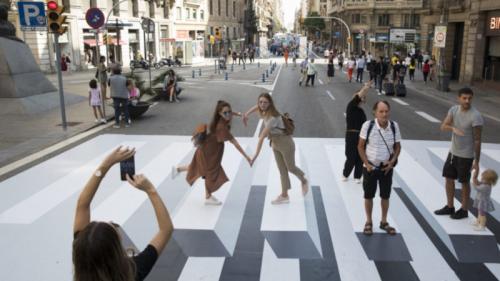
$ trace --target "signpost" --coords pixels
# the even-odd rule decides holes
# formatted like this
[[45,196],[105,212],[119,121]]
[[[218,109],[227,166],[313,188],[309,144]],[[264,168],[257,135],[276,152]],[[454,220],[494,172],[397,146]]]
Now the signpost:
[[[87,24],[93,28],[94,30],[96,46],[97,59],[98,67],[99,67],[100,56],[99,37],[99,28],[103,26],[105,21],[105,17],[103,12],[100,9],[96,8],[91,8],[89,9],[88,9],[85,16]],[[102,108],[104,117],[106,117],[105,103],[104,102],[106,97],[105,96],[103,92],[101,91]],[[100,74],[97,78],[99,79]],[[102,84],[102,81],[98,81],[101,82]],[[103,82],[106,83],[106,81]]]
[[434,46],[440,48],[444,48],[446,44],[446,40],[447,26],[441,25],[437,25],[439,26],[435,26],[434,39]]
[[44,2],[18,2],[18,12],[21,26],[21,30],[26,31],[45,31],[47,30],[45,9]]
[[141,25],[145,34],[147,34],[147,41],[145,45],[146,50],[144,55],[147,56],[149,63],[149,68],[148,66],[149,74],[149,85],[150,89],[152,88],[152,84],[151,69],[152,65],[151,61],[151,57],[147,51],[151,52],[149,49],[149,44],[150,40],[149,39],[150,33],[154,33],[155,31],[155,24],[153,20],[149,18],[143,18]]

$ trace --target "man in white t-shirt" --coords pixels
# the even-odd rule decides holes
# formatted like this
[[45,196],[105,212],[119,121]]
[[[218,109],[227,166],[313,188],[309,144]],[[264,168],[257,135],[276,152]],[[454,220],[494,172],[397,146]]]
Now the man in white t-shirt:
[[356,81],[360,83],[364,82],[363,81],[363,74],[366,62],[365,63],[365,58],[361,55],[360,55],[356,62],[357,68],[357,76]]
[[363,184],[365,204],[366,221],[363,232],[366,236],[373,234],[373,225],[372,218],[373,200],[378,185],[380,189],[379,194],[381,198],[382,217],[379,227],[391,235],[396,235],[396,230],[387,223],[387,217],[389,206],[389,200],[392,184],[393,169],[397,162],[397,159],[401,150],[401,134],[397,123],[389,119],[390,115],[390,104],[386,101],[382,100],[375,103],[373,110],[375,114],[375,120],[366,121],[361,128],[358,149],[359,155],[364,164],[363,173]]

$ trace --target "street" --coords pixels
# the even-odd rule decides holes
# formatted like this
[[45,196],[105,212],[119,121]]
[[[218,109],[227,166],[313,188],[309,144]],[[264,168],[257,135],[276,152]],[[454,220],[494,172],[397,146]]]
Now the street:
[[[456,93],[437,96],[422,80],[420,72],[414,81],[406,81],[409,94],[405,97],[385,97],[371,88],[364,109],[368,118],[372,120],[371,106],[378,100],[388,100],[391,106],[391,119],[397,121],[401,129],[403,149],[395,173],[389,220],[399,233],[391,238],[375,226],[372,241],[362,235],[364,220],[362,186],[351,179],[345,183],[340,179],[344,160],[346,105],[363,84],[347,81],[345,73],[337,68],[332,82],[328,82],[325,59],[317,59],[319,73],[313,87],[298,87],[299,66],[285,65],[283,57],[271,58],[277,69],[262,83],[262,75],[270,66],[270,60],[261,60],[259,65],[235,66],[234,72],[228,71],[228,80],[214,71],[214,66],[184,67],[178,71],[186,80],[180,83],[183,89],[179,103],[157,102],[141,117],[133,121],[130,128],[111,128],[113,122],[93,127],[93,132],[47,154],[35,157],[29,153],[27,162],[0,174],[0,247],[3,253],[0,257],[1,280],[68,280],[72,278],[71,247],[75,204],[82,187],[103,158],[118,145],[136,147],[136,172],[148,176],[167,205],[175,227],[174,235],[146,280],[390,280],[498,280],[500,276],[500,256],[498,252],[500,237],[500,190],[494,188],[492,194],[496,211],[490,213],[486,232],[473,231],[470,223],[477,212],[473,210],[467,219],[457,221],[433,215],[433,211],[446,203],[444,184],[441,172],[450,144],[451,134],[440,131],[440,124],[455,101]],[[226,141],[222,164],[230,181],[214,194],[225,203],[221,206],[203,206],[203,180],[198,180],[191,188],[182,175],[172,180],[170,173],[172,165],[188,164],[194,152],[190,138],[196,125],[210,122],[217,100],[230,102],[233,111],[244,112],[256,104],[259,93],[270,91],[279,111],[289,113],[295,122],[296,161],[310,181],[311,191],[303,198],[300,193],[300,182],[293,175],[290,205],[273,206],[269,203],[280,191],[279,174],[272,151],[266,139],[261,155],[253,167],[249,166],[233,146]],[[157,228],[153,210],[146,196],[119,179],[119,167],[114,166],[103,181],[92,206],[92,219],[119,223],[124,231],[124,243],[142,251]],[[472,102],[484,116],[482,166],[500,171],[500,99],[489,100],[477,92]],[[247,126],[236,116],[232,121],[231,132],[251,156],[255,151],[261,123],[254,115]],[[88,81],[94,77],[93,71],[69,74],[64,80],[65,91],[87,97]],[[88,107],[88,117],[81,113],[76,121],[93,122],[93,117]],[[377,226],[381,211],[375,207],[374,222]],[[140,70],[140,76],[147,78],[148,72]],[[459,205],[459,191],[455,198],[455,206]],[[158,73],[163,70],[153,70],[153,77]],[[363,78],[368,81],[368,71]]]

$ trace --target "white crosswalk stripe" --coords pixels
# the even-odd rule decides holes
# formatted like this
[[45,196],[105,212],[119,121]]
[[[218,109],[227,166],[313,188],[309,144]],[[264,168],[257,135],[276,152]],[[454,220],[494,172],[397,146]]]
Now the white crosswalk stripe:
[[[179,192],[167,205],[177,230],[213,232],[230,255],[239,255],[236,244],[255,239],[239,232],[246,211],[247,201],[252,185],[267,189],[260,192],[263,203],[261,225],[257,232],[265,239],[261,249],[255,249],[255,253],[261,256],[260,272],[255,273],[262,280],[311,280],[302,262],[323,259],[327,252],[324,237],[328,237],[333,248],[337,268],[341,280],[384,280],[384,274],[378,270],[379,260],[370,258],[368,249],[359,236],[365,221],[362,184],[340,181],[344,159],[344,139],[296,139],[296,164],[305,171],[311,187],[308,197],[302,198],[299,180],[291,174],[290,204],[275,206],[269,203],[281,192],[280,178],[272,150],[266,144],[252,169],[232,145],[227,142],[222,164],[230,181],[214,194],[225,203],[221,206],[203,206],[204,184],[202,178],[191,187],[180,177],[174,181],[169,178],[170,167],[188,159],[194,149],[188,137],[172,136],[147,136],[101,135],[0,183],[0,244],[4,254],[0,256],[0,268],[15,268],[27,264],[39,264],[40,254],[48,245],[53,250],[44,253],[41,265],[23,270],[2,270],[2,280],[52,280],[57,271],[59,280],[72,279],[71,250],[71,229],[77,195],[90,175],[113,146],[121,143],[137,147],[136,161],[138,173],[145,173],[164,196]],[[454,271],[449,263],[460,262],[465,246],[455,240],[469,237],[481,240],[490,252],[498,251],[495,228],[482,232],[474,231],[468,222],[474,217],[469,213],[469,219],[456,221],[446,217],[433,215],[433,211],[446,203],[444,181],[440,177],[440,165],[450,142],[403,140],[403,149],[395,173],[388,220],[397,230],[404,247],[410,254],[412,260],[404,261],[420,280],[464,280],[463,273]],[[145,244],[144,226],[128,224],[132,219],[135,224],[155,224],[154,214],[144,196],[119,180],[119,169],[115,166],[104,179],[93,203],[93,219],[112,220],[119,223],[140,250]],[[232,276],[225,269],[228,256],[188,256],[180,266],[178,280],[219,280],[221,275]],[[265,233],[274,232],[309,237],[320,256],[312,259],[294,258],[281,258],[283,249]],[[500,170],[500,144],[483,144],[483,153],[491,159],[488,168]],[[481,256],[481,250],[472,255],[488,272],[500,279],[500,258],[495,261]],[[254,151],[256,144],[256,138],[237,138],[247,152]],[[321,194],[326,223],[317,220],[317,191]],[[376,197],[373,214],[376,235],[385,235],[378,227],[380,208]],[[50,181],[38,180],[33,171],[44,172]],[[56,163],[66,163],[70,170],[54,169]],[[442,251],[449,251],[452,255],[444,255]],[[238,263],[236,259],[231,262],[232,266]],[[329,230],[329,235],[325,236],[325,228]],[[492,217],[492,224],[499,223]],[[438,249],[437,244],[446,246]]]

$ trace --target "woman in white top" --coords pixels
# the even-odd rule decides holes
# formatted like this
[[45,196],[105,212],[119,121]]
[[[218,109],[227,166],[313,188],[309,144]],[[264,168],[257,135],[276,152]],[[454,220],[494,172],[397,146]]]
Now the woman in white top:
[[277,110],[269,93],[262,93],[258,99],[258,104],[254,106],[244,114],[243,119],[246,126],[248,117],[252,113],[258,111],[259,115],[263,120],[265,126],[260,135],[255,156],[252,159],[252,165],[258,156],[261,150],[263,142],[266,137],[270,138],[271,145],[280,174],[282,187],[282,193],[270,203],[274,204],[284,204],[289,202],[288,190],[291,188],[289,176],[289,172],[297,176],[301,182],[302,192],[304,196],[308,191],[308,183],[303,171],[296,166],[295,161],[295,144],[291,135],[286,134],[284,123],[281,115]]

